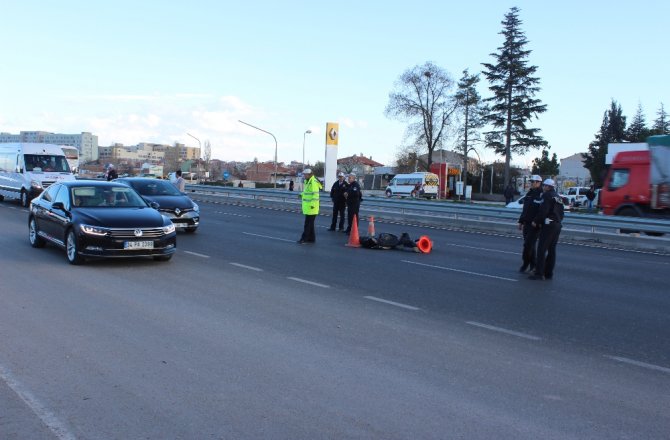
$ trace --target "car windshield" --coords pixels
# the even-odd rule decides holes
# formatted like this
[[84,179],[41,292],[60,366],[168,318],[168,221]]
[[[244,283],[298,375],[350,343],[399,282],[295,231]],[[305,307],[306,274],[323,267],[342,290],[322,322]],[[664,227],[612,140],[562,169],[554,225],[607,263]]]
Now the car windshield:
[[110,186],[75,186],[70,189],[72,202],[72,207],[101,207],[110,208],[114,207],[135,208],[142,208],[148,206],[146,202],[131,188],[120,186]]
[[145,181],[130,181],[129,184],[143,196],[177,196],[182,194],[173,184],[168,181],[155,179],[157,180]]
[[48,155],[26,154],[24,157],[26,171],[59,172],[70,172],[70,169],[67,160],[64,156],[52,155]]

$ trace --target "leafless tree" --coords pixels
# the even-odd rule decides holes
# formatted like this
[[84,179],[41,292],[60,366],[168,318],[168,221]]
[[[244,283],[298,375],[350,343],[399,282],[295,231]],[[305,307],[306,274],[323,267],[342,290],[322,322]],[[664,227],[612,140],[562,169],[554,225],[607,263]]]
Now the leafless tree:
[[409,122],[406,133],[407,138],[414,144],[418,151],[426,150],[428,154],[427,164],[429,169],[432,162],[432,154],[435,149],[443,146],[444,138],[451,134],[452,116],[457,107],[457,103],[452,93],[455,84],[448,72],[430,62],[426,62],[423,66],[418,65],[402,74],[396,85],[395,91],[389,94],[389,102],[385,110],[385,116]]

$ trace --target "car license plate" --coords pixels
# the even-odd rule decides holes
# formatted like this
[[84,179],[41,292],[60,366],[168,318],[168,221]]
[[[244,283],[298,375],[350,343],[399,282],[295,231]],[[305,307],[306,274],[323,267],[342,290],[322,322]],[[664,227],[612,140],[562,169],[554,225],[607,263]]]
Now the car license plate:
[[152,249],[154,248],[153,243],[154,245],[153,241],[128,241],[124,243],[124,249]]

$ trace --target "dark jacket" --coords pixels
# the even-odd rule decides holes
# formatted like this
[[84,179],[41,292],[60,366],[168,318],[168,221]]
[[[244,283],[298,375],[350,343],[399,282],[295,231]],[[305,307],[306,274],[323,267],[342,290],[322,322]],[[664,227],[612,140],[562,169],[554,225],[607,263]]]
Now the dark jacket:
[[330,190],[330,196],[333,203],[344,203],[345,201],[344,194],[348,187],[348,183],[345,181],[340,182],[338,178],[337,182],[336,180]]
[[359,205],[362,200],[362,191],[360,186],[358,182],[354,181],[354,182],[349,184],[345,192],[347,193],[347,205],[355,206]]
[[530,224],[536,216],[538,212],[543,200],[542,198],[543,192],[541,188],[531,188],[526,194],[523,199],[523,207],[522,212],[519,218],[518,223],[523,224]]
[[538,226],[542,226],[546,224],[555,223],[559,224],[562,222],[564,215],[564,207],[562,199],[554,189],[542,193],[542,202],[536,215],[533,221]]

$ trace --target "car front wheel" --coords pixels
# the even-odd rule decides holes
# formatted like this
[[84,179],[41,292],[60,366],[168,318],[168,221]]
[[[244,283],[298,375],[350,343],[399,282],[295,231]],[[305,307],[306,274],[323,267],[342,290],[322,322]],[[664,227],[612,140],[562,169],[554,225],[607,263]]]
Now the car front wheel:
[[80,255],[78,251],[78,247],[76,235],[74,231],[70,230],[67,234],[66,241],[66,252],[67,258],[70,264],[74,265],[78,265],[84,263],[84,258]]

